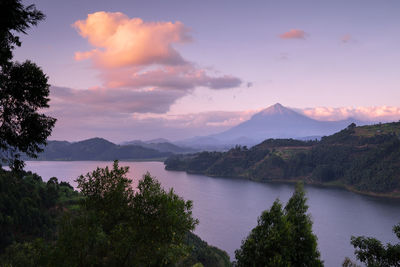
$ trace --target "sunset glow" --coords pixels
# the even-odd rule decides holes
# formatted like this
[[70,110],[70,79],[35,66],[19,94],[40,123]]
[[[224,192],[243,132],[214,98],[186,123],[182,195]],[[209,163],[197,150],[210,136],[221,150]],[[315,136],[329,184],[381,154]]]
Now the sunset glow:
[[[216,3],[184,3],[179,1],[150,3],[139,1],[126,2],[88,1],[65,4],[42,0],[33,3],[47,15],[46,20],[25,39],[21,48],[16,49],[15,58],[21,61],[32,57],[50,77],[51,91],[50,114],[59,119],[50,139],[78,140],[98,136],[117,141],[163,137],[177,139],[213,133],[227,129],[248,119],[257,112],[278,102],[316,120],[341,120],[352,118],[362,121],[396,121],[400,119],[400,74],[400,54],[397,47],[400,40],[398,32],[399,15],[394,11],[400,7],[398,2],[390,1],[385,5],[372,1],[336,1],[328,3],[291,1],[290,6],[272,2],[256,2],[249,6],[242,2],[223,1]],[[76,122],[86,123],[84,128]]]

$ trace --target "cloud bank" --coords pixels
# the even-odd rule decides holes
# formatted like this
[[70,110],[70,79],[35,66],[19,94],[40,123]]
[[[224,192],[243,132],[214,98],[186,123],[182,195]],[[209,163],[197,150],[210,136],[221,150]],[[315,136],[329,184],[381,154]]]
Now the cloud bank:
[[400,107],[386,106],[376,106],[372,107],[341,107],[337,108],[327,107],[319,107],[313,108],[297,109],[305,115],[318,120],[323,120],[330,121],[341,120],[349,118],[354,118],[362,121],[377,122],[383,122],[396,121],[400,120]]
[[[79,90],[52,86],[50,92],[50,108],[46,113],[58,119],[51,140],[61,140],[76,141],[97,136],[105,138],[115,142],[119,142],[137,139],[147,140],[162,137],[167,138],[173,141],[201,135],[207,135],[221,132],[239,124],[249,119],[260,110],[231,111],[214,111],[184,114],[172,114],[164,113],[174,99],[169,92],[161,97],[163,92],[156,92],[158,104],[147,107],[150,103],[154,104],[154,91],[128,91],[117,89],[112,91],[99,88],[95,88],[88,90]],[[343,107],[339,108],[323,107],[295,109],[297,112],[318,120],[330,121],[347,119],[351,117],[362,121],[375,122],[400,121],[400,107],[380,106],[378,107]],[[176,90],[176,94],[182,94],[182,91]]]
[[[52,140],[61,140],[76,141],[97,136],[105,138],[115,142],[119,142],[136,139],[148,140],[154,138],[163,137],[172,140],[177,140],[199,135],[206,135],[220,132],[249,119],[257,110],[231,112],[227,111],[217,111],[174,115],[162,113],[167,110],[172,100],[168,93],[163,97],[157,96],[159,102],[150,109],[147,105],[154,102],[152,92],[134,92],[120,91],[112,92],[98,88],[87,90],[78,90],[51,86],[51,94],[50,109],[45,113],[58,119],[51,137]],[[138,112],[132,112],[132,110],[146,111],[150,110],[150,113]],[[139,97],[141,101],[133,101]]]

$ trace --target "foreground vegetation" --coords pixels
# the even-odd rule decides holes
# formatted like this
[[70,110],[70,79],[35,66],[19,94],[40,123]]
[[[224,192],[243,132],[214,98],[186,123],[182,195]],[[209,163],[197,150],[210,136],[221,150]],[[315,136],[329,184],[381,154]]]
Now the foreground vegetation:
[[169,157],[165,162],[167,170],[179,170],[212,176],[233,177],[248,179],[264,182],[271,181],[302,181],[310,183],[341,186],[359,192],[385,196],[400,197],[400,143],[400,122],[389,123],[358,127],[354,124],[339,132],[330,136],[324,137],[319,141],[304,141],[289,139],[269,139],[251,148],[237,146],[227,152],[203,152],[195,154]]
[[320,254],[317,248],[317,238],[312,232],[312,222],[307,212],[308,208],[302,184],[298,183],[293,195],[289,200],[284,210],[278,198],[273,204],[270,210],[264,211],[258,220],[258,224],[251,232],[247,238],[243,241],[240,249],[236,250],[235,254],[237,261],[237,266],[273,266],[277,267],[282,266],[323,266],[323,262],[320,259]]
[[171,190],[167,192],[163,190],[158,182],[148,173],[140,180],[136,193],[131,185],[132,181],[126,177],[128,167],[120,167],[116,161],[113,168],[100,168],[77,179],[78,187],[82,192],[74,191],[70,185],[64,182],[58,183],[57,178],[52,178],[45,184],[38,175],[24,172],[18,173],[0,170],[0,228],[0,266],[191,266],[198,263],[208,266],[230,266],[229,256],[225,252],[210,246],[191,232],[199,222],[191,216],[192,202],[183,200]]

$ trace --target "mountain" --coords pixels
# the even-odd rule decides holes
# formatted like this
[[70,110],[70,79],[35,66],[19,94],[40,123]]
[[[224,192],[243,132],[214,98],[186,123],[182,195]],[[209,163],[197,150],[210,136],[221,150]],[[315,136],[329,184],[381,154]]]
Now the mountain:
[[359,125],[363,123],[351,118],[346,120],[336,121],[320,121],[307,117],[278,103],[267,108],[252,116],[249,120],[221,133],[202,137],[197,137],[185,140],[180,144],[185,144],[189,146],[203,144],[207,146],[214,145],[225,145],[229,144],[233,145],[237,144],[244,145],[253,145],[269,138],[287,138],[304,139],[317,138],[334,133],[344,128],[354,122]]
[[148,159],[163,158],[172,155],[172,153],[160,151],[154,149],[148,148],[133,144],[131,145],[118,145],[101,138],[93,138],[85,140],[71,143],[66,141],[49,141],[43,152],[39,154],[38,160],[109,160]]
[[156,139],[155,139],[147,141],[136,140],[125,142],[124,141],[123,145],[137,145],[142,147],[156,150],[162,152],[168,152],[176,154],[197,152],[199,150],[192,148],[183,146],[179,146],[175,144],[171,143],[166,139],[160,138]]
[[153,143],[169,143],[171,142],[167,139],[163,138],[155,138],[157,139],[153,139],[146,141],[143,142],[150,144]]
[[355,127],[355,123],[332,135],[322,137],[320,141],[314,140],[303,141],[292,139],[268,139],[250,148],[237,146],[226,152],[204,152],[188,155],[176,155],[169,158],[165,161],[166,169],[183,171],[221,177],[235,177],[263,182],[272,181],[295,181],[302,180],[308,183],[340,186],[355,191],[375,195],[400,197],[400,130],[400,122],[389,123]]

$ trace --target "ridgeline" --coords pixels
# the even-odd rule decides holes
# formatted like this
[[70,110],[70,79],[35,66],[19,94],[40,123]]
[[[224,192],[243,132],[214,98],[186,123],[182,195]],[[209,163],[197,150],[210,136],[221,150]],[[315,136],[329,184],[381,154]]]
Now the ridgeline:
[[291,139],[268,139],[261,143],[250,148],[238,146],[226,152],[204,152],[188,155],[172,156],[165,161],[166,169],[183,171],[211,176],[240,178],[263,182],[274,181],[297,181],[301,180],[307,183],[340,186],[361,193],[379,196],[400,197],[400,136],[400,122],[388,123],[357,127],[354,123],[341,131],[332,135],[323,137],[320,141],[303,141]]

